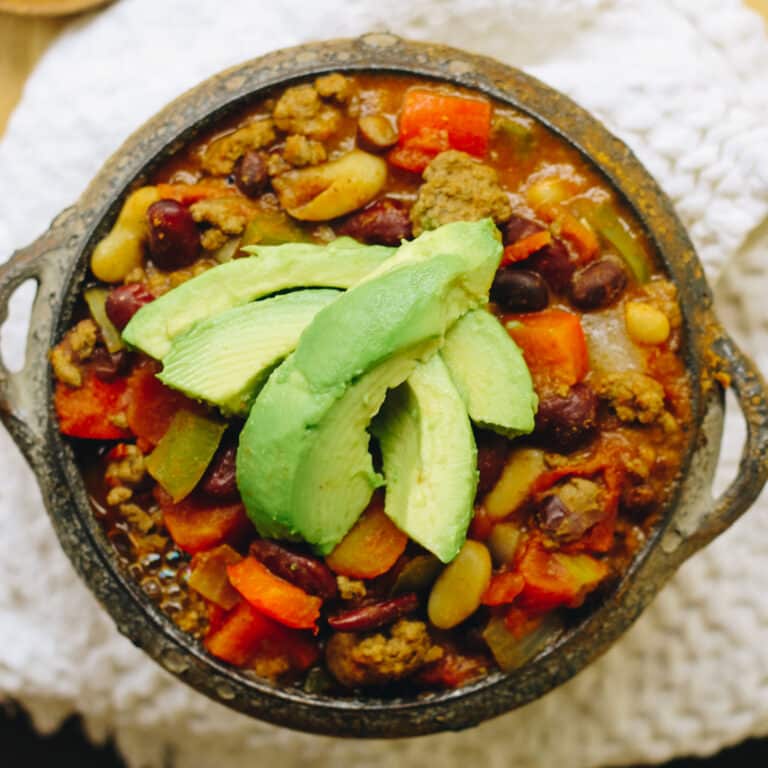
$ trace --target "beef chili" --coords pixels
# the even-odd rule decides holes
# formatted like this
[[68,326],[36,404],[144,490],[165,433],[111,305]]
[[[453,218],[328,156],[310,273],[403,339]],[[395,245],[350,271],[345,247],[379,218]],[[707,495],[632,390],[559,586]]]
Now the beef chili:
[[[637,222],[598,173],[574,150],[531,118],[473,92],[407,76],[333,73],[274,92],[192,141],[129,193],[112,229],[96,246],[78,320],[50,353],[60,431],[72,438],[94,510],[121,563],[153,602],[213,656],[256,676],[336,696],[366,688],[381,694],[457,687],[499,668],[506,672],[523,664],[618,580],[656,523],[680,469],[691,418],[680,314],[674,287],[662,272]],[[406,323],[379,350],[347,349],[398,319],[392,305],[408,302],[411,285],[396,276],[423,269],[437,251],[451,251],[455,272],[435,289],[439,306],[426,294],[410,303]],[[344,393],[319,416],[303,417],[301,397],[288,390],[313,365],[326,379],[343,358],[366,362],[333,390]],[[429,315],[444,324],[414,351],[402,337]],[[225,278],[271,258],[279,279],[252,272]],[[309,256],[331,266],[302,271]],[[379,374],[378,395],[364,383]],[[334,360],[310,360],[315,349]]]

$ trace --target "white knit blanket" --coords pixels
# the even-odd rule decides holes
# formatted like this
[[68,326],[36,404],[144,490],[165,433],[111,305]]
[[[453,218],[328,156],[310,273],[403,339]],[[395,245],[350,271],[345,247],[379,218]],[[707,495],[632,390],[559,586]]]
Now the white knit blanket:
[[[765,254],[739,252],[749,233],[768,213],[768,43],[761,20],[735,0],[409,0],[281,0],[269,3],[244,0],[122,0],[101,14],[73,23],[47,54],[32,77],[0,147],[0,254],[6,255],[41,232],[56,212],[73,201],[104,160],[132,130],[179,92],[224,67],[281,46],[387,28],[405,36],[443,42],[490,55],[523,68],[576,98],[628,142],[673,198],[714,280],[728,264],[727,283],[717,298],[750,349],[768,366]],[[662,760],[681,753],[708,753],[750,735],[768,734],[768,597],[764,585],[768,548],[768,499],[761,502],[725,535],[686,565],[630,631],[607,654],[572,681],[528,707],[466,732],[392,742],[348,741],[301,735],[244,718],[186,688],[123,639],[75,574],[59,548],[30,473],[4,431],[0,436],[3,481],[0,490],[0,694],[23,702],[41,729],[53,729],[65,716],[79,711],[94,739],[113,733],[131,768],[279,765],[283,768],[319,766],[545,766],[582,767]],[[11,362],[21,360],[26,296],[21,295],[3,332],[2,351]],[[743,431],[738,417],[728,418],[722,477],[733,473]]]

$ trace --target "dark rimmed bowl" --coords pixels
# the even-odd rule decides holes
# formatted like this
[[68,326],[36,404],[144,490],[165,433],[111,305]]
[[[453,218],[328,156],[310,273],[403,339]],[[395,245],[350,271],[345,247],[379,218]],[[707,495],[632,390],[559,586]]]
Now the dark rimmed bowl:
[[[633,621],[682,562],[739,518],[756,497],[768,476],[768,408],[765,385],[755,366],[736,346],[718,323],[700,262],[669,200],[627,147],[575,103],[527,75],[490,59],[442,46],[406,41],[388,34],[372,34],[356,39],[318,43],[272,53],[217,75],[175,100],[134,134],[104,166],[76,204],[62,213],[36,242],[14,254],[0,272],[0,323],[6,320],[10,295],[28,278],[38,282],[24,369],[13,374],[0,362],[0,416],[37,476],[50,517],[63,547],[78,572],[114,619],[119,630],[177,677],[213,699],[252,716],[297,729],[340,736],[399,737],[466,728],[534,700],[574,675],[610,646]],[[574,147],[595,166],[634,211],[679,293],[686,340],[686,364],[691,379],[694,421],[683,467],[662,519],[621,581],[591,612],[524,667],[509,674],[496,673],[458,690],[400,699],[343,699],[318,696],[256,680],[211,658],[151,602],[118,563],[112,547],[92,513],[71,446],[60,436],[51,403],[52,381],[46,353],[71,324],[73,310],[87,272],[89,251],[111,226],[129,187],[146,178],[157,164],[226,114],[278,86],[333,70],[409,73],[473,88],[536,118]],[[738,475],[722,496],[713,500],[710,489],[718,457],[724,413],[723,385],[732,385],[748,428]]]

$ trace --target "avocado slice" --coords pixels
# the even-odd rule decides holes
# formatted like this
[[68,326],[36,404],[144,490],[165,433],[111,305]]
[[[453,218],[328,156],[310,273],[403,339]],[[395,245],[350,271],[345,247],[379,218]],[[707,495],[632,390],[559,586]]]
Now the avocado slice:
[[301,334],[319,311],[341,295],[340,291],[327,289],[297,291],[254,302],[223,312],[196,324],[185,333],[173,339],[170,350],[163,360],[163,370],[157,376],[165,384],[193,398],[214,404],[228,414],[245,416],[256,393],[275,366],[295,348]]
[[275,370],[255,400],[241,435],[237,457],[237,481],[248,514],[262,535],[276,537],[298,535],[324,554],[330,552],[356,521],[381,479],[373,470],[366,427],[384,400],[386,390],[402,383],[422,360],[427,360],[442,343],[446,329],[468,310],[484,303],[501,255],[498,233],[490,219],[453,229],[462,237],[430,238],[435,247],[427,259],[418,250],[413,262],[358,284],[321,311],[302,334],[296,350]]
[[289,289],[319,287],[346,288],[354,284],[395,253],[395,249],[382,246],[366,246],[346,236],[325,245],[294,243],[272,246],[253,245],[243,248],[255,257],[237,259],[215,267],[180,285],[139,310],[124,329],[122,336],[126,343],[161,361],[169,351],[173,339],[199,322],[224,311],[268,295]]
[[476,446],[466,408],[439,354],[419,365],[405,383],[389,394],[382,410],[373,422],[372,432],[380,441],[386,483],[385,512],[399,528],[445,563],[450,562],[457,554],[465,540],[472,514],[478,479]]
[[533,388],[531,376],[520,350],[499,321],[485,309],[477,309],[467,313],[455,323],[449,331],[440,353],[458,390],[466,403],[470,418],[478,425],[509,437],[530,433],[533,429],[538,400]]

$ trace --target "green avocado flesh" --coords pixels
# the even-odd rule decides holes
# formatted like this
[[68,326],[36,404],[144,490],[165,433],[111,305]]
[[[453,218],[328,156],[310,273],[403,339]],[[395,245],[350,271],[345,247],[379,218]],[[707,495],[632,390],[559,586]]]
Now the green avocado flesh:
[[429,361],[419,365],[405,383],[389,394],[381,412],[375,419],[372,429],[380,444],[386,485],[385,512],[401,530],[444,562],[449,562],[457,555],[464,541],[472,515],[477,483],[477,453],[473,434],[464,402],[458,392],[440,355],[435,355]]
[[245,416],[258,390],[277,364],[295,349],[301,334],[319,311],[342,295],[339,291],[327,289],[297,291],[254,302],[223,312],[196,324],[185,333],[173,339],[170,350],[163,360],[163,371],[157,375],[163,383],[192,397],[216,405],[227,414]]
[[531,376],[520,350],[497,319],[483,308],[466,313],[449,331],[440,353],[454,383],[465,402],[470,417],[477,425],[510,437],[531,433],[533,429],[538,400],[533,388]]
[[448,225],[401,247],[412,252],[411,260],[400,259],[397,266],[355,286],[319,312],[301,336],[295,352],[275,370],[255,400],[240,439],[237,460],[237,481],[247,512],[262,536],[298,535],[322,553],[330,552],[355,522],[381,479],[372,469],[367,426],[380,407],[388,389],[401,384],[421,362],[429,358],[442,344],[446,330],[465,312],[485,303],[502,251],[495,226],[488,220],[472,224]]
[[255,256],[235,260],[215,267],[182,284],[139,310],[124,329],[122,336],[126,343],[161,361],[170,351],[172,340],[199,322],[225,311],[265,296],[285,290],[314,287],[347,288],[356,283],[395,253],[395,249],[381,246],[366,246],[344,236],[326,245],[295,243],[273,246],[250,245],[244,249]]

